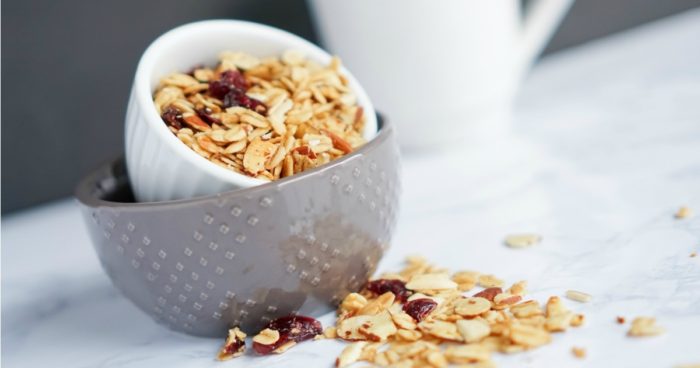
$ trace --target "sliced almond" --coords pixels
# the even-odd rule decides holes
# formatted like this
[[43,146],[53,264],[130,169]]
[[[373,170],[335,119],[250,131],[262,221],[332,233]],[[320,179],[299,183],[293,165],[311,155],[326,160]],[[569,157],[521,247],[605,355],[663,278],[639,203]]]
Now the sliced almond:
[[422,274],[413,276],[406,285],[406,288],[417,291],[434,290],[456,289],[457,285],[454,281],[450,280],[449,275],[442,273],[434,273],[432,274]]
[[237,153],[245,149],[248,143],[244,140],[243,140],[236,142],[232,143],[225,148],[223,152],[226,154],[232,154]]
[[445,356],[450,363],[471,363],[485,361],[489,360],[491,354],[489,350],[483,346],[479,345],[454,345],[448,347],[445,351]]
[[367,299],[363,296],[357,293],[349,293],[343,300],[340,305],[339,310],[344,312],[346,314],[356,314],[360,310],[368,303]]
[[395,297],[392,292],[387,292],[367,303],[363,308],[358,311],[358,314],[363,315],[373,315],[377,314],[386,310],[394,303]]
[[392,319],[396,326],[402,329],[409,330],[416,330],[417,325],[413,317],[402,311],[391,314]]
[[435,320],[426,320],[419,323],[418,326],[419,330],[423,332],[442,339],[453,341],[462,341],[462,337],[457,330],[457,326],[453,323],[443,321]]
[[546,329],[551,332],[561,332],[566,330],[571,324],[571,321],[575,315],[571,312],[558,313],[560,314],[551,315],[546,317],[545,326]]
[[514,324],[510,326],[509,337],[513,343],[526,347],[537,347],[549,343],[551,340],[551,335],[546,331],[536,327],[520,324]]
[[385,341],[388,337],[393,336],[398,331],[394,324],[388,311],[385,311],[378,314],[371,316],[369,320],[360,326],[359,331],[362,334],[368,339],[372,341]]
[[396,334],[397,338],[402,339],[400,340],[412,342],[413,341],[417,341],[422,337],[422,333],[420,331],[414,330],[402,329],[398,329]]
[[455,313],[456,313],[462,316],[469,317],[477,316],[485,312],[489,311],[491,307],[491,303],[487,299],[479,297],[469,297],[465,298],[459,299],[455,302]]
[[286,115],[293,106],[293,102],[289,98],[285,98],[277,104],[271,107],[268,112],[267,116],[270,123],[273,129],[278,135],[282,136],[286,134],[286,128],[285,123]]
[[370,322],[373,316],[365,315],[355,316],[344,319],[338,324],[337,329],[337,334],[339,338],[352,341],[359,340],[365,340],[366,338],[364,334],[360,332],[360,328],[365,324]]
[[544,313],[539,304],[539,303],[533,300],[529,300],[515,305],[510,308],[510,312],[517,318],[524,318],[539,315],[543,315]]
[[252,141],[249,145],[245,153],[243,160],[243,165],[246,171],[252,174],[257,174],[264,170],[265,164],[270,158],[276,149],[276,145],[268,141],[264,141],[258,138]]
[[430,365],[432,367],[438,368],[442,368],[447,367],[449,363],[448,362],[445,356],[442,352],[438,351],[431,351],[433,352],[429,352],[426,356],[426,360]]
[[253,341],[259,344],[266,345],[272,345],[278,341],[280,337],[279,331],[266,328],[258,333],[257,335],[253,337]]
[[498,287],[500,288],[504,286],[504,281],[498,278],[493,275],[485,274],[487,275],[480,275],[478,279],[478,284],[483,287],[486,288]]
[[519,295],[513,295],[509,293],[503,293],[496,295],[493,300],[494,304],[495,302],[495,307],[498,307],[503,308],[517,303],[521,301],[522,297]]
[[639,337],[652,336],[659,335],[665,332],[665,329],[662,327],[657,325],[655,318],[651,317],[636,317],[632,322],[630,329],[628,332],[628,336]]
[[524,248],[532,246],[540,243],[542,239],[540,235],[534,234],[514,234],[506,237],[505,242],[509,247],[514,248]]
[[549,317],[569,312],[568,310],[564,305],[561,299],[557,296],[553,296],[548,299],[545,309],[546,311],[546,316]]
[[231,67],[235,67],[237,69],[242,69],[244,70],[251,69],[259,65],[261,61],[256,57],[246,53],[242,52],[237,52],[225,51],[220,53],[219,58],[221,60],[222,64],[226,64],[227,69],[231,69]]
[[474,297],[481,297],[486,299],[490,301],[493,301],[496,295],[498,295],[502,293],[502,289],[499,287],[489,287],[474,295]]
[[335,366],[339,368],[345,367],[356,362],[360,359],[363,349],[367,346],[368,342],[361,341],[355,342],[347,345],[336,360]]
[[527,288],[527,281],[522,280],[515,283],[509,288],[509,292],[514,295],[520,295],[522,296],[525,292]]
[[183,121],[189,126],[194,129],[201,131],[210,131],[211,127],[195,114],[193,113],[183,113]]
[[489,325],[485,320],[479,319],[474,319],[470,320],[460,320],[456,322],[457,329],[460,334],[466,343],[472,343],[481,341],[485,337],[490,335],[491,329]]

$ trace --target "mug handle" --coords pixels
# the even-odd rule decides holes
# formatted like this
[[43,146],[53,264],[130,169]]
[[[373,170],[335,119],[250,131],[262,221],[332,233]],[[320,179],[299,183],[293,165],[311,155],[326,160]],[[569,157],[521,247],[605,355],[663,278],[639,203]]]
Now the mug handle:
[[573,3],[574,0],[533,0],[530,4],[527,12],[524,17],[521,39],[521,48],[520,53],[522,70],[527,69],[542,50]]

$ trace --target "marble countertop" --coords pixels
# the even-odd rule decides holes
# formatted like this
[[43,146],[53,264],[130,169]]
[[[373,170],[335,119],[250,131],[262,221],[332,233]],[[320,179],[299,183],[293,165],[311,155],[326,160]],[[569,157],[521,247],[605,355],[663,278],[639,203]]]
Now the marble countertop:
[[[510,281],[529,280],[531,295],[540,300],[573,289],[585,291],[595,296],[590,304],[567,303],[572,309],[587,314],[586,326],[555,336],[553,344],[522,354],[494,357],[501,367],[672,367],[678,364],[700,363],[700,256],[691,259],[690,252],[700,252],[700,46],[700,10],[695,10],[548,57],[537,65],[523,86],[516,107],[512,134],[498,141],[444,155],[404,156],[402,211],[393,246],[380,266],[382,270],[396,269],[407,254],[419,253],[446,267],[494,273]],[[99,266],[75,204],[68,199],[2,218],[2,365],[6,367],[241,367],[251,365],[283,367],[330,367],[343,345],[332,340],[301,344],[283,355],[263,358],[246,357],[222,364],[212,359],[222,341],[180,335],[158,326],[117,293]],[[627,327],[614,323],[616,316],[654,315],[668,333],[658,337],[634,340],[625,336]],[[514,250],[501,245],[505,234],[521,231],[543,234],[543,243],[530,249]],[[695,209],[695,218],[675,220],[672,214],[683,204]],[[584,346],[589,354],[583,361],[572,358],[571,346]],[[326,315],[321,322],[329,324],[334,316]]]

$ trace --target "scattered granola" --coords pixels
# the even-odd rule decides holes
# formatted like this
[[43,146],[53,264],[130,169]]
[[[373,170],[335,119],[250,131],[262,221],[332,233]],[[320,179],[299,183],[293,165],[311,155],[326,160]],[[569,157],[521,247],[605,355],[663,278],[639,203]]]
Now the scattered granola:
[[229,330],[228,335],[225,341],[224,345],[220,350],[217,356],[217,360],[223,361],[231,359],[242,355],[245,351],[245,342],[246,334],[241,331],[238,327]]
[[676,219],[684,219],[688,218],[692,216],[692,211],[689,207],[685,206],[681,206],[678,210],[674,215]]
[[312,318],[303,316],[294,315],[275,319],[269,323],[266,328],[253,337],[253,348],[258,354],[265,355],[272,353],[281,353],[289,349],[297,343],[312,339],[316,336],[322,334],[323,330],[320,322]]
[[[491,357],[493,353],[513,354],[551,343],[553,334],[584,324],[584,316],[570,311],[559,296],[551,296],[544,305],[534,300],[522,301],[527,283],[521,280],[506,290],[501,289],[504,282],[492,275],[481,275],[467,270],[453,274],[429,264],[424,258],[410,257],[404,269],[397,273],[382,275],[380,279],[369,281],[359,293],[348,294],[338,307],[336,325],[323,330],[317,321],[307,317],[295,316],[286,317],[273,321],[253,339],[253,349],[260,354],[281,353],[300,341],[323,338],[344,340],[350,342],[336,359],[336,367],[345,367],[357,362],[366,362],[376,366],[409,367],[445,367],[452,363],[473,367],[495,367]],[[482,285],[492,285],[472,295],[465,295],[459,284],[478,283]],[[585,355],[585,349],[574,348],[573,352],[578,358]]]
[[[404,269],[397,273],[381,275],[391,277],[370,281],[360,293],[349,294],[338,308],[338,338],[352,342],[335,362],[339,368],[354,362],[363,361],[378,366],[417,367],[443,367],[449,364],[472,364],[483,367],[492,367],[491,355],[496,352],[515,353],[538,347],[552,341],[552,333],[564,331],[572,326],[580,326],[584,321],[583,315],[570,312],[559,297],[551,297],[544,308],[534,300],[522,301],[527,282],[519,281],[506,291],[502,289],[504,282],[492,275],[481,275],[472,271],[462,271],[450,275],[446,270],[437,268],[420,257],[411,257]],[[394,298],[391,304],[380,302],[383,308],[367,307],[379,300],[391,300],[384,295],[392,292],[389,286],[407,299]],[[486,288],[471,296],[463,295],[464,291],[473,288],[477,283]]]
[[690,253],[689,257],[692,258],[696,257],[697,256],[697,252],[694,251]]
[[569,299],[580,302],[585,303],[586,303],[592,300],[592,296],[589,294],[583,292],[572,290],[567,290],[566,293],[566,297]]
[[347,78],[340,73],[340,61],[336,57],[326,66],[319,65],[295,51],[288,51],[279,57],[258,58],[244,53],[227,51],[221,53],[216,67],[196,67],[189,73],[174,73],[162,79],[153,96],[155,108],[171,131],[192,150],[216,164],[236,172],[263,180],[276,180],[329,162],[351,152],[364,143],[363,135],[365,116],[348,84]]
[[661,334],[665,331],[663,327],[657,325],[655,318],[651,317],[636,317],[632,322],[628,335],[636,337],[655,336]]
[[573,347],[572,350],[572,354],[576,357],[580,359],[582,359],[586,357],[586,349],[581,347]]
[[506,245],[512,248],[524,248],[532,246],[540,243],[543,238],[539,235],[535,234],[514,234],[506,236],[505,240]]
[[616,317],[616,322],[619,324],[624,324],[626,321],[624,317],[620,316]]

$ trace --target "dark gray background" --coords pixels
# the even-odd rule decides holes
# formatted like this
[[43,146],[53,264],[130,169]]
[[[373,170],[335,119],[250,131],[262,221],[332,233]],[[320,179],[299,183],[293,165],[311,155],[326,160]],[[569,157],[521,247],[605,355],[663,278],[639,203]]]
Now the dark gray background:
[[[307,7],[303,0],[173,0],[142,1],[130,0],[109,1],[87,0],[4,0],[2,4],[2,93],[3,118],[2,151],[2,212],[5,213],[71,194],[76,182],[92,167],[123,152],[123,118],[130,86],[140,54],[153,39],[170,28],[190,21],[211,18],[234,18],[250,20],[280,27],[315,42],[317,38],[309,19]],[[700,0],[578,0],[545,51],[552,52],[700,5]]]

